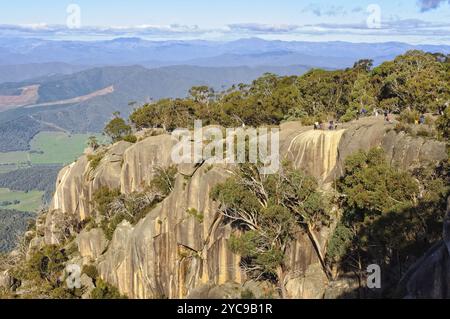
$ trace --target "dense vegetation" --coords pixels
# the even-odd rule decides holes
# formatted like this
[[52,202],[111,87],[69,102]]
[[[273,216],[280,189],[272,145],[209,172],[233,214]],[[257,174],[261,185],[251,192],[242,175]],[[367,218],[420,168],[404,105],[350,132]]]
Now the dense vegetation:
[[30,149],[30,142],[34,136],[44,129],[50,131],[54,129],[42,124],[27,116],[24,116],[11,121],[4,123],[0,123],[0,152],[25,151]]
[[320,244],[314,231],[326,225],[329,220],[326,210],[325,200],[318,190],[318,185],[314,178],[307,176],[300,171],[294,169],[286,162],[279,174],[265,175],[260,174],[257,165],[241,164],[232,177],[212,190],[212,198],[221,203],[221,211],[226,220],[232,223],[235,229],[241,231],[231,237],[230,246],[233,251],[243,256],[242,265],[249,276],[254,279],[265,279],[273,282],[278,285],[282,296],[287,297],[285,292],[287,266],[285,262],[286,252],[296,233],[300,230],[305,231],[308,235],[325,272],[329,273],[320,249]]
[[18,239],[25,231],[29,223],[32,222],[35,217],[35,214],[28,212],[22,212],[14,210],[2,209],[0,206],[0,253],[8,252],[15,248]]
[[[29,252],[27,258],[23,258],[16,259],[4,255],[0,255],[0,271],[5,265],[9,268],[11,275],[15,278],[14,289],[21,288],[21,293],[17,294],[12,291],[0,290],[0,298],[48,299],[46,298],[59,299],[79,299],[84,296],[94,299],[122,299],[126,297],[119,293],[118,289],[105,282],[100,278],[94,265],[83,266],[80,276],[86,275],[92,283],[92,287],[85,286],[75,287],[68,287],[67,282],[70,275],[70,271],[67,267],[67,263],[73,255],[76,250],[76,244],[72,243],[65,243],[68,245],[47,245]],[[21,244],[25,246],[26,242]],[[24,253],[23,249],[20,253]]]
[[345,165],[345,174],[337,183],[341,199],[340,205],[343,215],[329,243],[328,254],[328,262],[338,267],[341,272],[353,272],[363,280],[366,266],[370,264],[377,264],[382,267],[383,277],[382,295],[393,297],[395,292],[394,288],[408,268],[433,244],[442,237],[442,223],[446,209],[446,199],[449,194],[450,186],[447,163],[443,163],[437,168],[427,167],[411,172],[400,171],[390,166],[386,161],[384,152],[380,149],[373,149],[368,152],[358,152],[347,159]]
[[215,68],[191,66],[176,66],[154,69],[150,70],[139,66],[125,66],[123,67],[99,67],[68,75],[53,75],[39,79],[18,83],[0,84],[0,93],[9,94],[21,91],[22,87],[33,84],[40,84],[39,95],[39,102],[46,102],[72,98],[112,86],[114,86],[113,93],[77,103],[56,105],[51,107],[45,106],[28,108],[24,107],[0,112],[0,152],[29,150],[29,141],[40,131],[48,131],[50,127],[41,127],[38,121],[33,121],[31,118],[57,126],[74,133],[101,132],[105,124],[109,119],[112,111],[118,111],[127,116],[133,111],[133,107],[129,105],[129,101],[138,101],[142,103],[151,99],[160,99],[166,97],[185,97],[191,86],[207,84],[218,89],[240,82],[248,83],[268,71],[295,74],[303,72],[306,67],[289,67],[277,68],[263,66],[254,68],[244,67],[231,67]]
[[6,173],[0,175],[0,188],[7,188],[13,191],[20,191],[27,192],[35,190],[44,191],[44,203],[49,203],[54,192],[57,175],[61,167],[57,166],[34,166],[29,168],[21,169]]
[[[367,265],[376,264],[382,267],[382,291],[370,291],[363,287],[358,292],[360,297],[397,297],[396,287],[402,277],[412,264],[420,258],[434,243],[442,238],[442,224],[446,209],[446,199],[450,192],[450,179],[446,160],[438,166],[425,166],[410,172],[399,170],[386,162],[386,155],[382,149],[376,148],[366,152],[360,151],[348,157],[345,163],[345,173],[336,183],[336,192],[334,198],[326,198],[319,190],[315,180],[285,163],[279,173],[271,175],[261,175],[255,165],[240,165],[229,179],[214,188],[211,195],[218,202],[226,223],[230,223],[235,230],[229,242],[230,249],[243,257],[241,265],[251,279],[268,281],[278,286],[281,296],[285,296],[286,273],[288,269],[286,251],[298,232],[306,233],[311,242],[326,274],[331,278],[340,275],[352,275],[365,283]],[[321,228],[332,226],[335,217],[330,215],[332,205],[341,212],[328,243],[327,256],[322,255],[316,235]]]
[[89,221],[90,227],[96,226],[100,226],[108,239],[112,239],[115,230],[122,221],[126,220],[133,225],[146,216],[156,204],[160,202],[172,192],[174,185],[177,170],[175,166],[171,166],[167,168],[156,168],[153,179],[143,192],[137,192],[127,195],[123,194],[117,189],[110,189],[106,187],[99,188],[94,194],[94,200],[96,215]]
[[329,71],[314,69],[301,76],[280,77],[272,74],[267,74],[254,81],[251,85],[241,84],[219,93],[207,87],[194,87],[187,99],[164,99],[144,106],[138,109],[130,116],[130,120],[138,129],[152,127],[162,127],[169,130],[179,127],[191,127],[194,119],[201,119],[207,124],[220,124],[226,126],[239,126],[243,124],[254,126],[265,124],[277,124],[286,119],[300,119],[306,124],[310,124],[317,120],[336,119],[343,121],[355,119],[363,108],[369,113],[375,109],[398,113],[407,110],[414,110],[420,113],[428,113],[437,114],[445,109],[450,100],[450,60],[448,56],[430,54],[419,51],[411,51],[392,60],[374,68],[371,60],[362,60],[355,63],[354,67],[343,70]]

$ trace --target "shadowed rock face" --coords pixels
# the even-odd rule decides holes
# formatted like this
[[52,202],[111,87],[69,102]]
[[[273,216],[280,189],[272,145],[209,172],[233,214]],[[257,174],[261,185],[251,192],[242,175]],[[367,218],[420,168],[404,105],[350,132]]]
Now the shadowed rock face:
[[435,245],[415,264],[411,268],[407,273],[400,284],[400,294],[406,298],[411,299],[450,299],[450,196],[447,203],[447,214],[444,223],[443,240]]
[[[209,196],[211,189],[230,175],[230,167],[215,164],[212,168],[205,164],[198,167],[185,164],[179,166],[174,191],[134,227],[125,222],[118,226],[106,249],[104,239],[98,232],[82,233],[78,241],[82,255],[94,259],[103,278],[119,288],[120,292],[134,298],[153,298],[158,297],[181,298],[208,284],[222,285],[228,282],[244,283],[246,279],[240,268],[240,257],[228,250],[227,241],[231,234],[230,226],[224,225],[221,215],[217,211],[217,205]],[[81,157],[77,162],[63,169],[59,175],[55,194],[45,224],[45,243],[58,243],[60,236],[57,225],[61,219],[71,214],[82,221],[93,213],[92,200],[93,193],[102,186],[120,189],[123,194],[142,190],[152,179],[155,167],[167,167],[172,164],[171,151],[177,141],[169,135],[161,135],[147,138],[135,144],[121,142],[114,145],[107,152],[98,167],[92,172],[86,156]],[[445,144],[414,139],[388,131],[382,119],[355,122],[337,131],[314,131],[295,122],[286,123],[281,126],[280,137],[280,157],[290,159],[295,166],[317,177],[322,184],[329,182],[341,173],[345,157],[360,149],[367,150],[378,145],[385,148],[392,163],[406,168],[419,161],[438,161],[446,157]],[[289,269],[288,294],[294,298],[311,297],[320,298],[324,293],[326,286],[326,278],[321,270],[313,248],[306,236],[299,234],[297,240],[290,245],[287,262]],[[318,236],[325,252],[328,230],[324,229]],[[195,209],[205,217],[200,221],[188,213],[188,209]]]

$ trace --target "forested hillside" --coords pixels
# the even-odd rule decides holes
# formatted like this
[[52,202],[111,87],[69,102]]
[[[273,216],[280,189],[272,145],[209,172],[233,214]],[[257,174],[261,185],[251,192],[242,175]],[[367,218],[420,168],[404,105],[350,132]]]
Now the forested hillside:
[[28,192],[34,190],[44,191],[43,203],[48,203],[53,195],[55,188],[55,183],[58,173],[61,168],[60,166],[35,166],[28,168],[22,169],[2,174],[0,174],[0,188],[7,188],[13,191],[19,191]]
[[18,240],[23,234],[29,224],[32,223],[36,215],[33,213],[14,211],[16,210],[6,210],[0,208],[0,254],[3,253],[8,252],[16,247]]
[[7,82],[19,82],[40,77],[50,76],[56,74],[69,74],[73,73],[78,72],[86,68],[82,66],[72,65],[64,63],[36,63],[34,64],[20,64],[4,65],[0,65],[0,83]]
[[23,116],[11,121],[7,122],[0,125],[0,152],[6,152],[21,151],[28,150],[30,147],[29,143],[32,138],[42,130],[49,131],[55,130],[55,128],[41,123],[28,116]]
[[113,112],[119,111],[126,116],[132,112],[136,103],[141,104],[149,101],[164,98],[181,98],[187,96],[189,89],[196,85],[209,85],[219,91],[230,86],[235,83],[250,83],[266,72],[275,72],[282,75],[291,74],[301,74],[307,71],[310,67],[302,66],[278,67],[262,66],[252,67],[210,68],[206,67],[178,66],[154,69],[148,69],[138,66],[127,66],[123,67],[100,67],[68,75],[56,75],[18,83],[6,83],[0,84],[0,95],[19,95],[22,87],[39,84],[37,106],[31,107],[19,107],[0,112],[0,152],[29,150],[29,140],[40,131],[57,129],[72,132],[83,133],[101,132]]

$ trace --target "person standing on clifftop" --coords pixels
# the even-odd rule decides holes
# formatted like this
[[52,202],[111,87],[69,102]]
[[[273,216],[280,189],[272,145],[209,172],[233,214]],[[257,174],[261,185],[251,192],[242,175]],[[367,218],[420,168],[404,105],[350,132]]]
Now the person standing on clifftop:
[[334,121],[330,121],[329,124],[329,130],[334,130]]
[[426,121],[425,116],[423,113],[420,117],[419,121],[420,125],[424,125]]

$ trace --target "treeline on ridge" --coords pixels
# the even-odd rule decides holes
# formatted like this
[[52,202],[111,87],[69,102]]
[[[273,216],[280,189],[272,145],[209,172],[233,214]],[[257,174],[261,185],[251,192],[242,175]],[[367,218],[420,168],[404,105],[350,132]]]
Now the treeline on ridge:
[[[240,84],[218,93],[206,86],[191,88],[189,97],[182,99],[163,99],[151,104],[147,104],[135,110],[130,117],[130,121],[138,129],[160,127],[170,130],[180,127],[192,127],[194,119],[203,119],[204,125],[217,124],[225,126],[239,126],[243,124],[251,126],[268,125],[276,125],[285,120],[300,120],[307,126],[316,121],[325,121],[331,118],[345,122],[356,118],[363,108],[369,113],[375,109],[398,113],[405,111],[414,111],[421,113],[445,114],[448,122],[448,104],[450,100],[450,60],[448,55],[425,53],[421,51],[410,51],[374,68],[371,60],[359,60],[353,67],[344,70],[328,71],[320,69],[313,69],[301,76],[278,76],[268,73],[254,81],[251,85]],[[445,132],[446,125],[441,125]]]

